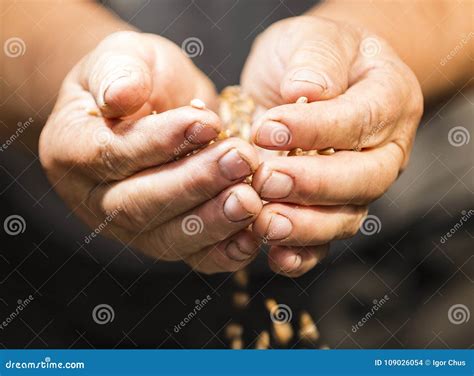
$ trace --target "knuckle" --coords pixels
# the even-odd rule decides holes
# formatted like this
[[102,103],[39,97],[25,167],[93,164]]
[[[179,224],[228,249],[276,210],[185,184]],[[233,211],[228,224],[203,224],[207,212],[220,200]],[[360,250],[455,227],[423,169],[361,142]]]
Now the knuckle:
[[359,195],[354,195],[355,199],[351,203],[363,205],[374,201],[383,195],[388,188],[378,182],[383,181],[380,175],[384,173],[385,169],[384,163],[381,161],[371,159],[370,161],[368,160],[360,161],[360,176],[363,177],[363,184],[361,184],[361,190]]
[[361,225],[361,220],[360,209],[357,207],[348,207],[344,218],[341,222],[339,232],[335,238],[339,239],[343,239],[348,238],[355,236],[358,232]]
[[[329,182],[327,178],[327,175],[323,167],[324,166],[317,166],[317,164],[314,168],[315,171],[321,171],[317,174],[313,174],[310,184],[300,184],[303,186],[302,190],[298,195],[301,202],[317,202],[324,201],[328,197],[329,189]],[[299,177],[295,175],[295,186],[298,186],[298,181]]]
[[203,196],[208,199],[214,198],[214,193],[215,187],[213,184],[215,178],[214,174],[208,172],[210,166],[204,166],[198,161],[193,161],[189,166],[189,173],[186,178],[182,183],[184,190],[190,194],[195,197],[199,196]]
[[133,31],[117,31],[105,37],[100,44],[104,46],[120,44],[126,42],[134,41],[140,34],[140,33]]
[[355,142],[354,149],[358,150],[362,149],[366,147],[370,147],[374,142],[373,137],[374,135],[372,130],[379,122],[379,117],[374,105],[370,102],[366,100],[361,100],[359,106],[353,106],[352,109],[356,112],[350,116],[354,129],[358,129],[358,134],[355,138]]
[[119,218],[120,222],[124,227],[128,227],[134,229],[145,229],[149,222],[149,216],[140,204],[134,199],[130,197],[132,195],[124,194],[119,198],[120,205],[117,205],[117,210],[119,210],[120,214]]
[[104,131],[104,137],[109,137],[105,142],[97,141],[92,154],[92,167],[97,173],[99,178],[105,180],[122,180],[130,175],[130,171],[127,158],[119,158],[118,148],[113,140],[114,135],[112,131]]

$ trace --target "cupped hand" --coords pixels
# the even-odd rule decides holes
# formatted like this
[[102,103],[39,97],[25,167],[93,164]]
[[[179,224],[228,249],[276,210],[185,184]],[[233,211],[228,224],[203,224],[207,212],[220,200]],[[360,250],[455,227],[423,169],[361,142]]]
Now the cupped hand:
[[174,44],[158,36],[131,32],[119,32],[108,37],[74,67],[64,82],[54,109],[40,137],[40,155],[42,164],[55,189],[71,208],[93,229],[162,260],[183,260],[197,270],[208,273],[238,270],[255,258],[258,245],[254,235],[246,229],[260,212],[262,204],[256,192],[242,181],[256,170],[259,158],[249,144],[234,138],[215,143],[193,155],[187,156],[215,138],[220,130],[220,119],[211,111],[197,103],[194,107],[188,105],[193,98],[199,98],[212,107],[217,102],[214,86]]
[[[336,149],[336,154],[271,158],[261,165],[253,177],[253,186],[263,199],[268,201],[252,228],[273,246],[269,252],[270,264],[275,271],[292,276],[301,275],[313,267],[327,252],[327,245],[331,240],[349,237],[357,232],[367,212],[367,205],[384,194],[407,164],[423,108],[423,100],[419,84],[415,76],[384,40],[362,28],[312,16],[304,16],[283,20],[271,26],[255,42],[241,77],[243,87],[266,111],[254,124],[252,137],[256,145],[272,150],[290,150],[297,147],[307,150]],[[295,103],[301,97],[306,97],[310,103]]]

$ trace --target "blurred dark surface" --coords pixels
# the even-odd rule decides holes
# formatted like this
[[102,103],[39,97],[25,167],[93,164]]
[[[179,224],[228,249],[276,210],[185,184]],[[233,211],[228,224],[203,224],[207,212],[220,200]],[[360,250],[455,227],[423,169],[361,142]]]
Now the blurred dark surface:
[[[16,309],[18,300],[33,295],[34,299],[8,326],[0,330],[0,344],[7,348],[226,348],[228,344],[223,335],[223,327],[233,320],[245,326],[245,345],[251,347],[256,335],[263,329],[270,329],[271,321],[262,301],[271,297],[291,308],[294,324],[301,310],[308,310],[317,322],[322,337],[320,343],[336,348],[472,348],[473,319],[457,325],[449,320],[448,312],[455,304],[462,304],[473,313],[473,253],[474,219],[468,220],[444,243],[439,240],[460,220],[462,212],[473,208],[474,156],[472,143],[457,147],[449,143],[448,130],[454,126],[463,126],[472,134],[473,94],[459,92],[427,111],[416,142],[410,166],[390,191],[373,205],[371,213],[380,220],[380,232],[370,236],[360,234],[353,239],[337,242],[329,258],[304,277],[293,280],[273,275],[265,266],[264,254],[252,268],[248,291],[253,299],[245,312],[232,308],[231,295],[238,290],[230,275],[203,276],[178,263],[160,263],[143,256],[123,245],[99,237],[84,246],[84,236],[90,233],[61,202],[45,179],[35,155],[25,156],[15,152],[13,147],[0,154],[0,225],[10,215],[19,215],[25,219],[26,229],[22,234],[10,236],[0,227],[0,323]],[[144,31],[158,33],[180,44],[190,36],[198,37],[204,44],[204,53],[192,60],[221,88],[238,82],[241,69],[255,35],[278,19],[300,14],[315,2],[263,0],[255,1],[206,1],[170,0],[166,1],[107,1],[106,5]],[[115,319],[106,325],[98,325],[91,314],[98,304],[108,304],[114,309]],[[213,299],[177,334],[172,329],[194,308],[196,299],[203,300],[209,294]],[[355,332],[351,328],[371,309],[374,299],[379,300],[386,295],[390,298],[363,327]],[[300,343],[293,342],[290,347],[301,347]]]

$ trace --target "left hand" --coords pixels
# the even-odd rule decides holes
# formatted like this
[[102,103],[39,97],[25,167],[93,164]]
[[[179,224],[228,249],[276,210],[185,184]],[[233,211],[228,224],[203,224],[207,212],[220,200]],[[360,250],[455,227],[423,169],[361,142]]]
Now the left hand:
[[[253,140],[256,145],[273,150],[290,150],[297,147],[307,150],[333,148],[339,151],[330,156],[276,157],[261,164],[253,179],[253,186],[264,200],[268,201],[253,227],[255,232],[273,245],[269,253],[270,265],[274,271],[291,276],[298,276],[310,270],[326,253],[331,240],[353,236],[358,230],[367,213],[367,205],[384,194],[407,164],[423,108],[423,100],[419,84],[415,76],[384,40],[360,28],[313,16],[304,16],[283,20],[271,26],[255,42],[242,75],[242,86],[266,111],[253,125]],[[310,100],[308,104],[294,104],[302,95]]]

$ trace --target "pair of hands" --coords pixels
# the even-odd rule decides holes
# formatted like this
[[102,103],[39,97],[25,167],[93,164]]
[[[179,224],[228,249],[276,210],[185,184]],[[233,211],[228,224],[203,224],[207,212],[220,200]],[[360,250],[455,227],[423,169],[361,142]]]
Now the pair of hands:
[[[294,277],[309,271],[327,253],[329,241],[355,235],[367,213],[367,204],[383,194],[406,166],[422,110],[421,90],[414,75],[383,40],[361,29],[310,16],[283,20],[270,27],[255,42],[242,75],[242,85],[264,111],[253,127],[253,142],[263,148],[277,150],[334,148],[340,151],[330,156],[276,157],[260,163],[256,150],[244,141],[233,138],[214,143],[194,155],[176,160],[201,147],[216,137],[221,128],[219,117],[213,111],[188,106],[192,98],[201,98],[211,109],[216,107],[216,93],[212,84],[173,43],[156,35],[122,32],[111,35],[74,67],[65,80],[54,110],[43,131],[40,141],[40,158],[49,178],[60,195],[91,228],[100,227],[109,236],[162,260],[183,260],[197,270],[207,273],[233,271],[243,268],[255,258],[261,238],[270,243],[269,264],[275,272]],[[295,104],[300,96],[308,97],[310,104]],[[253,173],[252,187],[242,182]],[[247,228],[253,222],[253,232]]]

